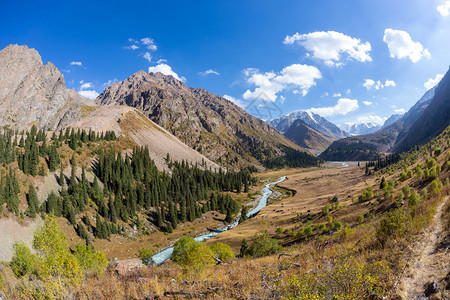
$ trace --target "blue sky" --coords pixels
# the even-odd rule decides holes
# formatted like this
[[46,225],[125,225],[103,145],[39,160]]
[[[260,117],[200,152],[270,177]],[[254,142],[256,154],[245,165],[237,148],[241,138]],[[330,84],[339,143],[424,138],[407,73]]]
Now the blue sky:
[[363,1],[335,0],[301,1],[131,1],[72,1],[0,1],[0,49],[12,43],[27,45],[38,50],[44,62],[51,61],[64,73],[67,86],[93,98],[114,80],[123,80],[138,70],[172,72],[189,86],[204,88],[218,95],[225,95],[258,117],[268,118],[264,111],[267,107],[272,108],[271,117],[301,109],[310,109],[336,123],[371,121],[381,122],[392,114],[408,110],[439,77],[447,71],[450,63],[450,0]]

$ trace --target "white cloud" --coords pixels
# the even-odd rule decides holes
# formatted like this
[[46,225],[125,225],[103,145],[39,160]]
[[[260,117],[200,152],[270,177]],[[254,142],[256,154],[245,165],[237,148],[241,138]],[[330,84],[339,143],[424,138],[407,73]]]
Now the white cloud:
[[347,89],[346,94],[350,94],[351,92],[351,90],[349,89]]
[[385,30],[383,40],[388,46],[391,57],[400,59],[404,58],[408,58],[414,63],[418,62],[423,56],[429,59],[431,56],[430,52],[426,49],[418,42],[414,42],[408,32],[400,30],[396,30],[389,28]]
[[373,102],[369,101],[362,101],[363,104],[367,106],[369,106],[373,104]]
[[386,80],[384,84],[385,87],[395,87],[396,85],[395,81],[391,80]]
[[381,125],[385,124],[384,123],[387,119],[386,117],[382,117],[375,115],[367,115],[363,116],[360,116],[355,119],[355,123],[357,124],[362,123],[373,123]]
[[78,93],[84,97],[85,97],[92,100],[93,99],[95,99],[98,95],[99,97],[99,93],[94,90],[80,90]]
[[82,66],[82,62],[77,61],[73,61],[69,63],[71,64],[69,65]]
[[220,75],[220,73],[212,69],[209,69],[203,72],[199,72],[199,75],[204,76],[210,75],[211,74],[216,75]]
[[324,117],[338,115],[345,115],[359,108],[358,101],[357,99],[340,98],[335,106],[329,107],[315,108],[311,108],[306,111],[309,111],[318,114]]
[[375,81],[371,79],[365,79],[363,84],[362,84],[367,90],[374,89],[379,90],[385,87],[395,87],[396,85],[395,81],[391,80],[386,80],[384,84],[379,80]]
[[250,68],[243,71],[247,78],[248,83],[256,86],[256,88],[253,92],[248,89],[243,95],[244,99],[260,99],[273,102],[277,99],[278,93],[289,88],[298,88],[302,95],[305,96],[311,87],[315,85],[315,80],[322,78],[320,71],[316,68],[312,66],[297,64],[293,64],[282,69],[278,74],[274,72],[259,73],[259,70]]
[[155,44],[153,39],[148,37],[145,37],[140,40],[142,44],[146,47],[147,47],[148,50],[155,51],[157,50],[157,48],[156,44]]
[[[328,92],[324,92],[321,96],[322,97],[328,97],[329,95],[329,93]],[[295,89],[294,94],[297,94],[295,92],[299,93],[298,92],[298,90],[297,92]]]
[[153,67],[149,67],[148,72],[151,73],[155,73],[159,72],[165,75],[170,75],[180,81],[184,81],[187,79],[185,78],[181,76],[181,77],[176,73],[175,73],[169,65],[162,63],[163,64],[159,64]]
[[371,46],[369,42],[362,43],[360,39],[350,37],[342,33],[333,31],[321,32],[314,32],[306,34],[299,34],[298,32],[291,36],[286,36],[283,44],[292,44],[297,43],[303,46],[308,51],[312,52],[312,57],[323,60],[327,66],[339,66],[343,64],[341,61],[342,57],[342,54],[346,53],[349,57],[361,62],[372,61],[372,59],[369,54],[371,50]]
[[398,108],[400,109],[395,109],[394,112],[402,114],[405,113],[406,110],[403,108]]
[[430,78],[424,83],[424,87],[428,90],[432,88],[438,84],[444,76],[444,74],[437,74],[435,78]]
[[225,95],[227,94],[223,95],[223,99],[224,98],[230,101],[238,106],[242,108],[245,108],[245,105],[242,100],[238,99],[235,98],[229,95]]
[[341,97],[342,96],[341,93],[333,93],[332,97]]
[[151,54],[149,53],[151,52],[145,52],[142,56],[149,62],[151,62],[152,58]]
[[450,14],[450,1],[444,1],[446,2],[442,5],[437,6],[437,10],[441,15],[442,16],[449,16]]
[[157,64],[160,64],[164,62],[168,62],[167,61],[166,59],[159,59],[157,62]]
[[83,83],[83,81],[79,82],[81,83],[80,90],[85,90],[93,87],[92,83],[90,82]]

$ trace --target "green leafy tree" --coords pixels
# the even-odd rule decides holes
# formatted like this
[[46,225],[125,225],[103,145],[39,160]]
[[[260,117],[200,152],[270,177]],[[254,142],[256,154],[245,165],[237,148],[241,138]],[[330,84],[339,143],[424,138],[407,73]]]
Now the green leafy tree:
[[149,266],[154,264],[152,257],[154,254],[154,253],[151,249],[145,248],[141,248],[139,249],[138,250],[138,256],[145,265]]
[[191,270],[197,272],[201,272],[207,268],[212,267],[215,263],[213,250],[204,243],[200,243],[189,237],[183,237],[175,243],[173,253],[171,259],[179,264],[188,270]]
[[51,215],[46,218],[43,226],[36,231],[34,235],[33,246],[42,260],[42,275],[55,277],[60,285],[71,284],[78,284],[82,276],[80,267],[75,257],[71,254],[66,236],[59,227],[55,218]]
[[214,253],[216,258],[223,262],[235,258],[235,256],[230,246],[226,244],[219,242],[217,242],[211,246],[211,248]]

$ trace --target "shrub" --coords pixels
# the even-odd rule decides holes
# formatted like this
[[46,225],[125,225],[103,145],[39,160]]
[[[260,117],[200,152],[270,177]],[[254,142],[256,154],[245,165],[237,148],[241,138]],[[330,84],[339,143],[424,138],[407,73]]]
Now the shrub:
[[363,223],[364,221],[364,215],[360,215],[358,218],[358,222],[360,223]]
[[148,266],[154,264],[152,257],[154,254],[154,253],[151,249],[145,248],[142,248],[138,249],[138,256],[141,260],[143,264]]
[[419,193],[416,192],[418,191],[414,191],[411,195],[409,199],[409,206],[414,207],[421,202],[421,198],[419,194]]
[[405,235],[407,231],[407,227],[410,222],[410,217],[404,209],[400,208],[401,209],[394,210],[385,214],[380,223],[377,229],[377,239],[381,244],[385,244],[388,239],[393,238],[401,237]]
[[267,234],[265,233],[261,233],[263,234],[258,234],[253,237],[252,240],[252,244],[249,248],[248,251],[248,255],[252,256],[253,257],[260,257],[265,256],[276,253],[282,250],[282,246],[278,244],[278,241],[274,239],[269,238]]
[[408,197],[410,195],[411,189],[408,185],[407,185],[403,187],[402,190],[403,193],[405,197]]
[[11,262],[11,267],[15,275],[19,277],[26,276],[24,275],[35,273],[39,260],[23,242],[13,243],[13,247],[14,253]]
[[200,243],[189,237],[183,237],[175,243],[173,253],[171,259],[187,269],[190,269],[194,271],[201,272],[207,268],[211,267],[215,264],[213,251],[204,243]]
[[431,194],[434,196],[439,195],[442,191],[443,185],[439,179],[437,178],[433,180],[430,185]]
[[230,246],[226,244],[218,242],[211,246],[211,248],[214,253],[216,258],[223,262],[231,259],[235,258],[235,256]]

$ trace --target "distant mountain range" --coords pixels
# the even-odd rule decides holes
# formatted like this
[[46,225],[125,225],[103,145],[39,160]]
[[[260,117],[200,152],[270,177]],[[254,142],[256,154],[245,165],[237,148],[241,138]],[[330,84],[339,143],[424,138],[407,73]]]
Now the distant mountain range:
[[267,121],[268,124],[274,127],[282,133],[286,133],[293,124],[295,120],[302,120],[305,124],[319,132],[327,136],[335,139],[339,139],[352,136],[346,132],[324,118],[319,115],[306,110],[300,110],[281,116],[280,118]]
[[417,103],[405,114],[396,120],[397,116],[387,120],[384,127],[374,133],[346,138],[332,143],[320,156],[323,160],[372,160],[377,158],[380,154],[388,152],[399,152],[407,150],[416,145],[424,144],[436,136],[450,124],[450,73],[448,72],[437,86],[427,91]]
[[339,127],[352,135],[357,135],[368,134],[376,131],[380,129],[382,125],[371,122],[368,122],[364,123],[356,123],[358,124],[350,123],[345,123],[340,125]]

